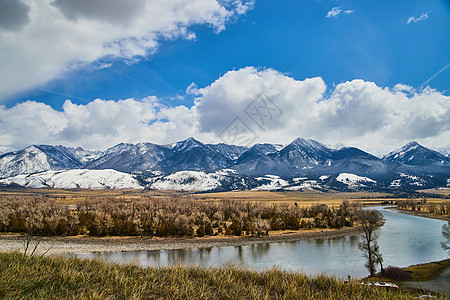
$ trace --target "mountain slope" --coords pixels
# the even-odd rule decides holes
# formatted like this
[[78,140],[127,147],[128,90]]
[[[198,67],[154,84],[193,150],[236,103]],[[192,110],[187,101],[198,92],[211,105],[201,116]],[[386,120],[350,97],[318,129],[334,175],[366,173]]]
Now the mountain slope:
[[187,139],[176,143],[172,149],[170,154],[163,160],[157,163],[153,169],[167,174],[179,171],[205,171],[207,172],[219,170],[227,167],[233,162],[229,157],[235,155],[223,155],[220,151],[216,150],[216,146],[204,144],[192,138]]
[[4,178],[21,174],[29,174],[51,170],[75,169],[81,167],[82,163],[79,157],[74,153],[75,149],[62,146],[38,145],[33,145],[21,150],[4,154],[0,156],[0,178]]
[[167,146],[162,146],[150,143],[127,144],[123,143],[110,148],[97,158],[89,163],[85,164],[85,168],[92,169],[112,169],[123,172],[146,171],[151,169],[159,162],[163,160],[171,153],[171,149]]
[[93,170],[75,169],[77,170],[59,171],[48,171],[40,173],[28,175],[19,175],[5,179],[0,179],[0,184],[7,185],[18,185],[31,188],[48,188],[73,189],[77,188],[88,189],[141,189],[142,187],[134,177],[128,174],[115,171],[116,170]]
[[[242,174],[258,176],[269,174],[281,176],[302,176],[306,174],[311,174],[310,170],[315,167],[320,166],[332,157],[332,150],[317,141],[306,139],[298,138],[280,150],[275,151],[260,155],[255,155],[253,159],[243,159],[239,158],[236,165],[232,167]],[[270,151],[270,146],[267,147]]]
[[428,166],[432,165],[439,166],[450,166],[450,158],[436,151],[427,148],[414,141],[407,144],[401,148],[391,152],[382,158],[385,159],[383,160],[401,163],[406,165],[419,166]]
[[259,158],[263,156],[277,152],[280,148],[280,145],[278,145],[265,143],[263,144],[256,144],[250,148],[248,149],[239,156],[235,163],[238,164],[245,163]]

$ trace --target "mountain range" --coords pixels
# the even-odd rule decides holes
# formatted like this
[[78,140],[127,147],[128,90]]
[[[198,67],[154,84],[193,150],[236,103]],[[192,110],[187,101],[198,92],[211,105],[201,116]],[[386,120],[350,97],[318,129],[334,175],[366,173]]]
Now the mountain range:
[[[169,145],[159,145],[151,143],[126,144],[122,143],[103,151],[93,151],[62,146],[40,145],[33,145],[21,150],[9,152],[0,155],[0,184],[12,186],[74,188],[134,188],[139,187],[151,189],[213,191],[256,189],[275,190],[279,189],[292,190],[312,189],[335,190],[407,190],[450,186],[450,158],[443,154],[425,147],[413,141],[381,158],[354,147],[330,148],[315,140],[299,138],[287,145],[271,144],[256,144],[251,147],[222,144],[205,144],[193,138],[188,139]],[[121,180],[130,184],[118,184]],[[97,184],[89,184],[90,180]]]

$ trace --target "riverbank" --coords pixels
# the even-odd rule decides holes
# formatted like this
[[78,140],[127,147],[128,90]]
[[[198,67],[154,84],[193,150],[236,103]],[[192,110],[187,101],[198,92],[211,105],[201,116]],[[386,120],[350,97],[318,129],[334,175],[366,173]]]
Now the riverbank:
[[[376,276],[369,278],[364,279],[366,280],[373,281],[394,282],[403,289],[410,290],[410,289],[423,292],[432,291],[443,295],[450,296],[450,287],[447,282],[450,282],[450,259],[446,259],[444,260],[415,265],[403,268],[399,268],[395,273],[391,272],[392,278],[383,277],[380,273]],[[398,279],[402,277],[406,277],[403,279]]]
[[[92,252],[111,252],[134,251],[169,250],[234,246],[241,246],[274,242],[287,242],[308,239],[314,239],[340,237],[361,232],[362,227],[352,227],[340,229],[307,230],[283,232],[284,234],[256,237],[247,236],[237,237],[228,237],[218,236],[198,238],[159,238],[137,237],[92,237],[86,236],[64,237],[33,237],[30,243],[29,249],[33,249],[35,245],[39,242],[36,252],[38,254],[45,253],[51,255],[72,254],[76,254]],[[0,237],[0,251],[10,251],[14,250],[23,251],[24,247],[25,235],[2,234]]]
[[5,299],[31,298],[36,299],[312,299],[413,299],[420,294],[416,292],[407,292],[360,285],[358,281],[345,282],[332,276],[308,276],[298,272],[283,271],[275,268],[263,271],[253,271],[234,266],[226,266],[218,268],[212,268],[180,266],[143,268],[136,266],[111,264],[96,260],[83,260],[74,258],[26,256],[16,252],[0,253],[0,298]]
[[428,218],[446,221],[450,221],[450,215],[438,215],[432,214],[428,212],[422,211],[401,209],[397,207],[391,207],[393,208],[388,208],[386,209],[391,209],[397,212],[401,213],[415,216]]

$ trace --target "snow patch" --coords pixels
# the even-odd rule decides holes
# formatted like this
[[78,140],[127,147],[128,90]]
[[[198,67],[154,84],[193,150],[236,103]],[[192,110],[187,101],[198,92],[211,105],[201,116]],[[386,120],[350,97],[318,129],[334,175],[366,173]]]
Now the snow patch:
[[157,178],[154,182],[149,185],[151,189],[162,190],[192,191],[207,191],[215,189],[221,186],[220,180],[223,179],[225,172],[208,173],[197,171],[179,171],[163,177]]
[[365,187],[366,186],[362,183],[376,183],[376,181],[370,178],[366,177],[359,176],[351,173],[341,173],[337,176],[336,180],[343,183],[347,185],[351,188]]
[[281,189],[289,185],[288,181],[282,179],[278,176],[272,175],[266,175],[263,177],[259,177],[255,179],[260,180],[269,181],[269,183],[264,184],[252,189],[253,190],[274,190]]
[[50,171],[29,175],[20,175],[0,180],[0,183],[9,185],[10,184],[17,184],[24,187],[33,188],[47,188],[72,189],[76,188],[89,189],[142,189],[142,187],[132,175],[108,169],[104,170],[97,170],[75,169],[77,170],[59,171]]
[[305,180],[298,185],[292,186],[285,188],[285,190],[310,190],[323,188],[318,183],[316,180]]

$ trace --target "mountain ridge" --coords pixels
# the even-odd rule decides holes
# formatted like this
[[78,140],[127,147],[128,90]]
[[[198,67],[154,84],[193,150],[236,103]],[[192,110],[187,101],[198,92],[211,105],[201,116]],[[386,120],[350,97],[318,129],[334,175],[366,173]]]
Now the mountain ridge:
[[[286,145],[270,144],[258,144],[248,147],[223,144],[205,144],[191,137],[170,145],[160,145],[146,142],[137,144],[121,143],[103,151],[93,151],[63,146],[41,145],[32,145],[23,149],[0,155],[0,178],[10,178],[20,175],[28,175],[51,171],[64,171],[77,169],[98,170],[110,169],[122,173],[135,175],[150,188],[153,183],[156,187],[169,184],[154,183],[163,180],[178,184],[182,178],[193,175],[190,180],[195,181],[204,178],[215,178],[216,188],[232,189],[258,188],[258,184],[263,184],[268,187],[292,188],[308,186],[323,186],[327,188],[344,189],[354,187],[380,189],[403,189],[450,186],[450,158],[436,151],[427,148],[414,141],[410,142],[380,158],[355,147],[341,147],[337,149],[330,148],[319,142],[311,139],[298,138]],[[340,179],[344,177],[362,181],[366,180],[366,184],[357,183],[350,185]],[[309,182],[299,181],[295,182],[296,178],[306,178]],[[178,172],[187,172],[182,175],[167,177]],[[206,176],[188,172],[200,172],[204,174],[217,174]]]

